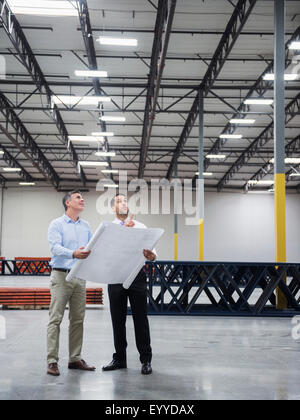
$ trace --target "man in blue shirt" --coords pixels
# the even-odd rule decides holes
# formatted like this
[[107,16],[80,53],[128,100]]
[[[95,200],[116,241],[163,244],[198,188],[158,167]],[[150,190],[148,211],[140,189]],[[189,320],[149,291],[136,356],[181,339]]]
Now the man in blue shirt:
[[68,368],[89,371],[94,371],[96,367],[91,367],[82,359],[81,354],[83,338],[83,326],[85,314],[86,302],[86,282],[78,278],[74,278],[68,283],[65,278],[73,266],[77,259],[87,259],[91,251],[85,251],[85,248],[89,241],[92,235],[89,223],[79,218],[79,214],[84,210],[84,201],[80,191],[73,191],[64,195],[63,202],[65,210],[65,214],[61,217],[52,221],[48,230],[48,239],[51,251],[53,255],[50,265],[52,266],[51,280],[51,302],[49,314],[49,321],[47,333],[47,353],[48,369],[47,373],[54,376],[60,376],[58,362],[60,325],[62,321],[67,303],[69,306],[69,363]]

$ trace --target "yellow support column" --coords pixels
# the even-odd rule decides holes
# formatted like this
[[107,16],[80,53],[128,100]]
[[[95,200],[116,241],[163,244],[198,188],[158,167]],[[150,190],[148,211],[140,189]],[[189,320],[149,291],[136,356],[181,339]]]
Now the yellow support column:
[[200,219],[199,222],[199,261],[204,261],[204,219]]
[[199,238],[198,245],[199,257],[199,261],[204,261],[204,198],[204,179],[203,175],[204,169],[204,93],[201,88],[199,91],[199,153],[198,170],[197,191],[197,214],[199,222],[199,228],[198,232]]
[[[275,252],[276,262],[286,263],[286,203],[285,174],[275,174]],[[277,309],[287,309],[287,302],[285,297],[281,292],[279,288],[277,288],[276,296],[277,298],[276,303]]]
[[174,236],[174,260],[177,261],[178,259],[178,233],[175,233]]
[[[275,192],[275,199],[274,203],[275,209],[275,254],[276,262],[286,263],[286,212],[285,208],[286,204],[285,178],[285,126],[286,122],[285,107],[285,89],[284,82],[285,62],[286,58],[285,53],[285,0],[275,0],[274,3],[274,68],[274,133],[274,170]],[[287,308],[287,302],[285,297],[278,287],[276,293],[276,308],[282,310]]]
[[[178,166],[176,161],[174,172],[174,181],[175,179],[174,188],[174,260],[178,262],[178,198],[179,200],[178,193],[178,181],[179,183],[178,176]],[[181,201],[181,197],[180,195],[180,199]]]

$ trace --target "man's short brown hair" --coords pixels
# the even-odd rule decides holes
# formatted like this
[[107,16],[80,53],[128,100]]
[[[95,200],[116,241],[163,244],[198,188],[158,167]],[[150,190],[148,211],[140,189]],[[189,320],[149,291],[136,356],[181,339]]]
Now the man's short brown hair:
[[67,208],[66,202],[71,200],[73,194],[80,194],[81,196],[81,192],[78,190],[74,190],[65,194],[62,201],[63,203],[63,205],[65,209],[66,212],[68,208],[68,206]]

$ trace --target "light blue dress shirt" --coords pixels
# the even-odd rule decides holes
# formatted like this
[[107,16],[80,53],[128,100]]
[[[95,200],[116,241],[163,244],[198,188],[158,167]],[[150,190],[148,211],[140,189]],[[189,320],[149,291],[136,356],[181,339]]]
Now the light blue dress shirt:
[[52,221],[48,230],[48,240],[53,257],[52,258],[50,264],[53,268],[61,268],[70,270],[77,260],[73,258],[74,251],[87,245],[92,236],[91,229],[89,223],[79,218],[78,221],[75,222],[65,214],[63,216]]

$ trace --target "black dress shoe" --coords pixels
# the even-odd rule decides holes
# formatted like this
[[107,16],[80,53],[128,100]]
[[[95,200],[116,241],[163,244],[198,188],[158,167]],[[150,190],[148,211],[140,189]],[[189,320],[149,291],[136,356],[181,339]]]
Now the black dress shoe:
[[143,363],[142,366],[141,372],[143,375],[147,375],[152,374],[152,370],[151,363],[149,362],[145,363]]
[[102,370],[105,371],[110,371],[114,370],[123,369],[127,368],[127,366],[126,362],[121,362],[116,360],[112,360],[107,366],[102,367]]

